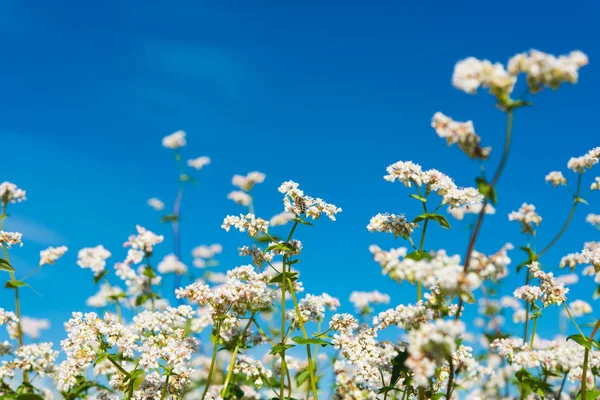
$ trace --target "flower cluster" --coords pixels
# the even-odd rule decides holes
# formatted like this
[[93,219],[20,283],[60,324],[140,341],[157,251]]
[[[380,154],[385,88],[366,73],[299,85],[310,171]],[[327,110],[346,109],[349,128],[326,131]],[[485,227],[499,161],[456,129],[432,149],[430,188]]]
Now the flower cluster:
[[480,145],[481,138],[475,133],[472,121],[462,122],[455,121],[449,117],[437,111],[432,118],[432,126],[440,137],[446,139],[449,146],[455,144],[471,158],[488,159],[491,149],[490,147],[482,148]]
[[323,213],[329,218],[334,221],[336,220],[335,215],[342,211],[342,209],[326,202],[319,198],[315,198],[305,195],[303,191],[299,189],[298,190],[299,184],[290,180],[280,185],[278,191],[284,195],[284,207],[286,211],[298,216],[305,214],[313,219],[318,219]]
[[254,237],[260,232],[267,232],[268,230],[269,222],[263,219],[255,217],[254,214],[249,213],[245,215],[241,214],[239,217],[230,215],[225,218],[221,226],[225,231],[229,231],[231,227],[233,227],[241,232],[248,231],[249,237]]

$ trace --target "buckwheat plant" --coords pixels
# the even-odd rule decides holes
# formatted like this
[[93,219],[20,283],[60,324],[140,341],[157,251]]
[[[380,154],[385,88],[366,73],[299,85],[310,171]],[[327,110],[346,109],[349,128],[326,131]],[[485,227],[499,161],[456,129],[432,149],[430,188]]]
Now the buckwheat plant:
[[[312,267],[302,257],[307,250],[299,239],[324,223],[343,217],[342,208],[305,193],[295,181],[283,182],[278,189],[282,203],[268,218],[255,212],[259,196],[253,189],[266,181],[266,175],[256,171],[232,177],[235,190],[224,196],[244,208],[223,217],[222,230],[246,233],[248,243],[237,249],[241,262],[224,267],[218,261],[225,248],[209,241],[183,252],[180,228],[183,192],[196,179],[190,171],[202,169],[211,162],[207,156],[183,161],[186,133],[180,130],[164,138],[161,145],[173,153],[177,170],[177,190],[171,210],[160,218],[172,228],[167,232],[151,232],[144,223],[131,227],[131,236],[122,239],[123,249],[93,243],[76,251],[78,268],[88,269],[97,291],[86,300],[87,310],[73,312],[58,347],[42,338],[51,321],[26,316],[19,300],[30,293],[29,278],[41,268],[77,268],[60,259],[70,250],[58,243],[40,252],[38,267],[27,273],[9,259],[12,250],[28,243],[22,233],[3,230],[6,219],[26,197],[26,192],[11,182],[0,183],[0,272],[15,301],[0,308],[0,323],[7,335],[0,343],[0,399],[194,400],[305,399],[367,400],[448,399],[594,399],[600,397],[596,379],[600,374],[600,345],[595,338],[600,326],[600,319],[593,318],[593,305],[571,294],[585,294],[574,285],[593,276],[596,297],[600,296],[600,242],[586,241],[556,262],[545,255],[558,244],[581,207],[588,206],[600,185],[600,177],[588,175],[600,160],[600,146],[569,160],[564,168],[535,179],[573,199],[562,227],[540,246],[538,238],[552,216],[540,216],[534,205],[526,202],[510,213],[503,209],[497,187],[511,152],[514,115],[527,111],[536,92],[578,82],[579,72],[589,61],[579,50],[559,57],[534,50],[513,56],[506,65],[470,57],[456,63],[451,84],[470,95],[486,89],[506,120],[505,144],[498,155],[488,144],[492,140],[471,120],[457,120],[439,111],[431,117],[432,132],[465,155],[478,171],[472,182],[458,182],[432,165],[423,166],[406,159],[389,165],[384,176],[391,189],[407,194],[419,212],[399,209],[373,210],[366,227],[377,235],[386,234],[402,243],[386,250],[375,244],[367,246],[378,269],[414,298],[409,304],[394,304],[394,297],[376,290],[352,291],[347,303],[327,293],[310,293],[301,280],[303,269]],[[432,243],[431,231],[452,229],[447,214],[470,229],[464,254],[452,254]],[[498,213],[514,223],[515,240],[501,237],[483,222]],[[477,243],[485,231],[496,235],[495,252],[483,253]],[[164,213],[166,203],[155,197],[148,200],[150,208]],[[600,226],[598,211],[581,218],[594,227]],[[512,273],[522,273],[518,286],[511,288],[505,278]],[[555,330],[553,337],[541,337],[551,329],[537,329],[544,323]],[[547,314],[554,308],[560,319],[557,325]],[[498,166],[489,166],[497,156]]]

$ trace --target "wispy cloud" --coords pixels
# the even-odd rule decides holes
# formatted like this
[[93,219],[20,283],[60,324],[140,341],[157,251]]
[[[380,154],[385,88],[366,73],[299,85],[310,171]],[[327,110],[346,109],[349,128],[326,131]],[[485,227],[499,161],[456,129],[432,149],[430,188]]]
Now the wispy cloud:
[[7,219],[5,225],[5,229],[9,231],[16,231],[23,234],[23,240],[26,244],[27,241],[42,245],[62,245],[67,244],[67,241],[61,234],[39,222],[19,216],[20,217],[12,217]]

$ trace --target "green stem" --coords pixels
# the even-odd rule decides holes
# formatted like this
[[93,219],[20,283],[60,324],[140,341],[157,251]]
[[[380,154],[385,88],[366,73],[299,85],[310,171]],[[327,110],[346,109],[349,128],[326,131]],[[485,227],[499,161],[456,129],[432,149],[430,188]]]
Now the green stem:
[[[313,393],[314,400],[318,400],[318,393],[316,385],[315,372],[313,368],[317,365],[313,364],[311,351],[310,348],[310,344],[306,344],[306,347],[308,360],[309,380],[310,378],[311,389]],[[296,316],[300,324],[301,329],[305,339],[309,339],[300,310],[297,300],[295,292],[292,285],[290,280],[291,291],[290,289],[296,313]]]
[[282,268],[282,276],[281,299],[281,344],[282,348],[281,355],[282,360],[281,365],[281,371],[280,390],[279,397],[280,395],[280,400],[284,400],[285,376],[284,376],[286,367],[285,358],[285,346],[286,336],[285,331],[286,309],[286,303],[285,299],[287,279],[286,276],[286,257],[284,256]]
[[547,246],[543,248],[537,256],[538,259],[552,247],[560,238],[564,233],[569,225],[575,213],[580,198],[579,196],[581,191],[582,179],[583,173],[579,173],[578,180],[576,192],[574,196],[574,201],[567,219],[560,231],[558,233],[551,241]]
[[[587,372],[588,366],[589,350],[586,346],[584,354],[583,368],[581,384],[581,399],[585,400],[587,399],[586,395],[587,385]],[[594,337],[596,333],[600,327],[600,318],[596,323],[594,327],[592,332],[588,338],[589,342],[592,342]]]
[[585,337],[584,333],[583,332],[573,317],[566,303],[563,303],[569,317],[574,324],[581,335],[581,336]]
[[[513,112],[510,108],[507,112],[507,123],[504,148],[502,156],[498,167],[490,183],[490,190],[494,190],[507,163],[512,137],[513,116]],[[471,235],[465,257],[465,261],[463,270],[466,274],[468,270],[476,242],[478,236],[485,216],[486,207],[489,202],[489,196],[486,196],[484,201],[475,226]],[[464,302],[462,297],[459,302],[455,320],[459,320],[461,315]]]
[[537,325],[538,317],[535,317],[533,322],[533,326],[531,335],[530,344],[530,348],[533,349],[534,342]]
[[254,318],[255,312],[253,312],[249,320],[241,334],[239,340],[238,338],[238,343],[234,349],[225,382],[224,383],[223,388],[221,392],[221,397],[225,396],[227,388],[232,376],[234,367],[238,352],[239,352],[240,345],[239,341],[242,341],[248,330]]
[[201,399],[203,400],[206,398],[209,388],[211,384],[212,378],[214,372],[217,354],[220,337],[221,322],[219,321],[216,326],[215,338],[212,356],[206,384]]
[[[19,346],[20,347],[24,346],[24,341],[21,320],[21,311],[19,293],[19,287],[14,287],[15,295],[15,314],[17,318],[17,335]],[[1,209],[2,211],[0,217],[0,230],[3,230],[5,219],[9,216],[6,212],[6,204],[3,203]],[[12,265],[10,260],[6,246],[3,244],[1,245],[5,258],[6,262]],[[24,371],[23,374],[23,378],[24,382],[29,382],[28,372]],[[17,281],[14,271],[9,271],[10,276],[12,281]]]
[[168,392],[168,388],[169,380],[170,375],[168,374],[165,380],[165,384],[164,384],[160,399],[163,400],[165,399]]

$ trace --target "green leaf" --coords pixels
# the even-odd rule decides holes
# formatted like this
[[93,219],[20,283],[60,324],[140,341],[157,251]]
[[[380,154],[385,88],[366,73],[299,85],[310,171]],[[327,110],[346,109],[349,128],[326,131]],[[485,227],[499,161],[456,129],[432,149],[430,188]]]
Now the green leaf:
[[102,272],[94,277],[94,284],[98,284],[99,281],[107,275],[109,274],[109,270],[103,270]]
[[313,226],[313,224],[305,220],[298,217],[294,218],[293,217],[292,221],[306,225],[311,226]]
[[587,201],[580,197],[577,197],[574,199],[575,203],[582,203],[586,205],[590,205],[589,204]]
[[566,340],[572,340],[589,350],[593,349],[592,348],[592,343],[589,341],[590,340],[581,334],[576,334],[568,337]]
[[295,376],[296,384],[299,388],[304,383],[310,378],[310,372],[308,368],[309,367],[307,367],[303,369]]
[[14,398],[21,400],[44,400],[44,397],[40,395],[32,393],[21,393],[23,394],[19,394]]
[[431,255],[425,251],[419,252],[420,251],[415,251],[406,255],[405,258],[411,259],[416,261],[420,261],[424,259],[428,260],[428,261],[432,259]]
[[416,194],[410,194],[409,196],[424,203],[426,203],[428,200],[425,198]]
[[479,178],[476,178],[477,187],[479,191],[484,197],[488,198],[493,205],[497,205],[497,195],[495,189],[487,182],[485,178],[481,177],[477,177]]
[[434,220],[438,222],[443,228],[449,229],[450,225],[447,220],[443,215],[431,213],[424,213],[419,215],[412,221],[415,223],[425,220]]
[[397,356],[392,360],[392,371],[391,375],[390,384],[392,387],[395,386],[399,379],[402,372],[406,371],[409,369],[405,366],[405,362],[408,358],[408,352],[404,350],[404,351],[399,352]]
[[269,353],[272,355],[280,354],[285,350],[295,347],[295,345],[288,344],[282,345],[283,344],[278,344],[274,346],[273,346],[270,351]]
[[307,338],[309,339],[302,337],[298,336],[292,338],[292,341],[299,344],[309,345],[311,344],[320,345],[324,347],[331,344],[331,343],[319,338]]
[[274,241],[276,242],[281,240],[281,238],[277,236],[273,236],[262,235],[254,237],[254,240],[259,243],[269,243]]
[[94,367],[95,366],[108,358],[108,354],[106,353],[104,353],[98,357],[94,363]]
[[9,262],[2,258],[0,258],[0,270],[11,272],[14,272],[15,270],[10,264]]
[[165,223],[170,222],[174,222],[179,220],[179,216],[174,214],[169,214],[162,217],[161,218],[161,222]]
[[[286,280],[288,279],[292,281],[293,282],[297,280],[298,278],[298,273],[294,272],[290,272],[286,273]],[[278,274],[269,281],[270,284],[275,283],[282,283],[283,278],[283,274]]]
[[7,281],[5,285],[6,288],[15,288],[27,286],[27,285],[25,282],[16,280],[9,280],[11,281]]

